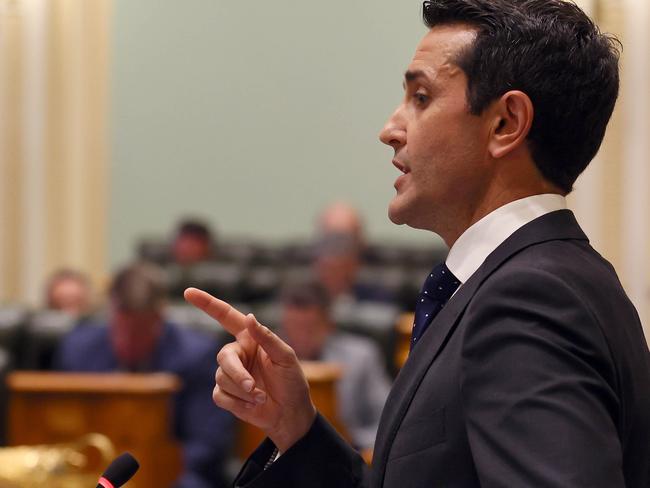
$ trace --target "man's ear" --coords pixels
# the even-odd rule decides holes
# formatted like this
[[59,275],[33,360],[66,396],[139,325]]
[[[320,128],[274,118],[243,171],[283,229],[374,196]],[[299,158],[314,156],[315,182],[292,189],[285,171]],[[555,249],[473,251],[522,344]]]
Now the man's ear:
[[523,146],[532,126],[534,111],[532,102],[528,96],[523,92],[514,90],[506,93],[498,100],[493,104],[494,120],[488,150],[491,156],[496,159],[501,158],[515,150]]

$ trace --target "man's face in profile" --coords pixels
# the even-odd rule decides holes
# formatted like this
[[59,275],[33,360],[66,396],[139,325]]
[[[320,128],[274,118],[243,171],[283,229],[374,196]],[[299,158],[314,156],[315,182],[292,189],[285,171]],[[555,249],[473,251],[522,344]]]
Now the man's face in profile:
[[435,27],[430,30],[421,41],[407,70],[404,83],[405,95],[402,102],[387,122],[380,135],[381,141],[393,147],[395,152],[393,163],[402,173],[395,182],[396,195],[389,204],[389,217],[393,222],[443,233],[456,217],[467,213],[467,206],[478,201],[490,175],[488,166],[484,165],[488,132],[483,117],[470,114],[466,99],[467,76],[455,63],[458,53],[472,44],[476,34],[473,28],[459,24]]

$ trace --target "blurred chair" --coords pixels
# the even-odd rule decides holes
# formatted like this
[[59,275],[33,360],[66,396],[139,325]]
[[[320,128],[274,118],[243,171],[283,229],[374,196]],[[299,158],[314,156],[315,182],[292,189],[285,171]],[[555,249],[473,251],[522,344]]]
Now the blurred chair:
[[408,270],[406,278],[403,283],[400,291],[397,300],[402,311],[407,312],[414,312],[417,301],[417,298],[424,282],[432,267],[422,267]]
[[448,253],[448,249],[443,245],[433,247],[414,247],[409,250],[407,262],[413,270],[421,269],[426,273],[437,264],[445,259]]
[[285,245],[283,250],[284,262],[290,265],[301,265],[305,266],[310,264],[314,259],[314,249],[313,242],[308,242],[296,241]]
[[408,262],[410,251],[410,249],[393,243],[371,243],[366,246],[363,255],[363,260],[369,264],[384,266],[395,265],[403,265]]
[[400,313],[399,308],[393,305],[375,302],[338,302],[332,311],[334,321],[339,329],[348,332],[361,335],[369,338],[376,342],[382,352],[387,372],[393,377],[395,373],[393,357],[395,353],[396,335],[395,324]]
[[239,238],[241,239],[225,239],[220,241],[218,252],[218,261],[238,264],[241,266],[246,266],[255,260],[259,252],[259,248],[258,244],[248,239]]
[[368,245],[364,253],[364,259],[366,263],[384,266],[423,267],[429,269],[445,257],[448,251],[444,245],[434,246],[411,245],[384,243],[373,243]]
[[137,253],[140,259],[163,266],[169,263],[171,259],[170,245],[167,239],[153,238],[146,238],[139,241]]
[[262,265],[267,265],[279,267],[286,265],[286,259],[285,250],[283,247],[272,244],[258,244],[256,253],[253,260],[251,261],[251,265],[255,266]]
[[189,267],[185,267],[173,265],[166,268],[169,284],[170,295],[173,300],[182,300],[184,290],[190,286],[199,288],[230,303],[242,301],[244,294],[244,285],[245,269],[238,264],[217,262],[203,262]]
[[357,285],[369,289],[375,289],[378,296],[382,294],[388,297],[399,297],[401,292],[408,281],[409,274],[405,266],[392,264],[394,265],[366,265],[360,269],[357,280]]
[[253,265],[247,272],[244,282],[244,294],[243,299],[247,302],[263,302],[273,299],[282,282],[282,273],[279,267],[266,264],[268,265]]
[[[214,319],[191,305],[179,303],[180,304],[171,304],[166,307],[165,312],[165,319],[177,325],[197,331],[210,336],[216,338],[219,343],[225,343],[233,340],[232,336]],[[243,313],[247,313],[248,309],[246,305],[242,304],[234,304],[235,307]]]
[[18,306],[8,306],[0,308],[0,347],[3,348],[11,354],[10,359],[17,362],[25,327],[28,320],[29,314],[26,308]]
[[402,368],[408,358],[410,350],[410,343],[414,320],[414,313],[403,313],[398,319],[395,326],[397,335],[397,340],[394,357],[394,368],[398,371]]
[[62,338],[74,328],[77,324],[77,320],[64,312],[49,310],[45,310],[34,313],[29,319],[25,328],[25,337],[20,365],[21,369],[43,370],[47,370],[51,369],[54,355]]
[[313,271],[312,267],[308,264],[296,264],[294,265],[288,265],[282,269],[282,275],[281,277],[282,283],[304,279],[313,275]]
[[257,304],[256,305],[253,311],[258,321],[272,330],[276,331],[280,328],[282,321],[282,307],[280,302],[274,300]]
[[7,425],[8,419],[7,415],[8,409],[8,391],[6,385],[6,377],[10,370],[11,366],[11,354],[6,350],[0,347],[0,445],[5,445],[7,438]]

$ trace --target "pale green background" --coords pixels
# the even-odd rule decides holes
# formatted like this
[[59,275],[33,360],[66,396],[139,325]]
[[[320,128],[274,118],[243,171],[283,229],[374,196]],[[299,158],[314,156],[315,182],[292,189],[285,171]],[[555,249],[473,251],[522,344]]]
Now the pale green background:
[[251,2],[238,0],[115,0],[113,24],[111,118],[110,262],[112,267],[128,260],[140,235],[167,235],[179,217],[194,213],[210,220],[223,236],[245,236],[276,241],[308,236],[312,231],[314,214],[328,202],[342,197],[362,209],[370,238],[425,242],[436,238],[426,233],[390,224],[386,210],[398,172],[391,164],[392,150],[378,142],[377,133],[402,96],[402,75],[421,36],[427,31],[421,21],[421,1],[357,0]]

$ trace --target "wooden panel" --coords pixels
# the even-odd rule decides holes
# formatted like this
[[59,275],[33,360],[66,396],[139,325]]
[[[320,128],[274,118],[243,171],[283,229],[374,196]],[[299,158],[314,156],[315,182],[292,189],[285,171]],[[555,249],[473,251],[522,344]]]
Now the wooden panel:
[[397,342],[394,361],[397,370],[401,369],[408,358],[410,350],[410,343],[414,319],[414,313],[403,313],[400,317],[396,326],[397,332]]
[[172,396],[179,387],[179,382],[173,375],[161,374],[146,375],[112,374],[15,373],[9,375],[7,382],[10,390],[9,422],[9,445],[47,444],[71,441],[88,432],[98,432],[110,437],[118,452],[129,451],[139,460],[141,468],[130,485],[135,488],[146,488],[154,486],[169,486],[181,471],[180,450],[171,433],[172,417]]

